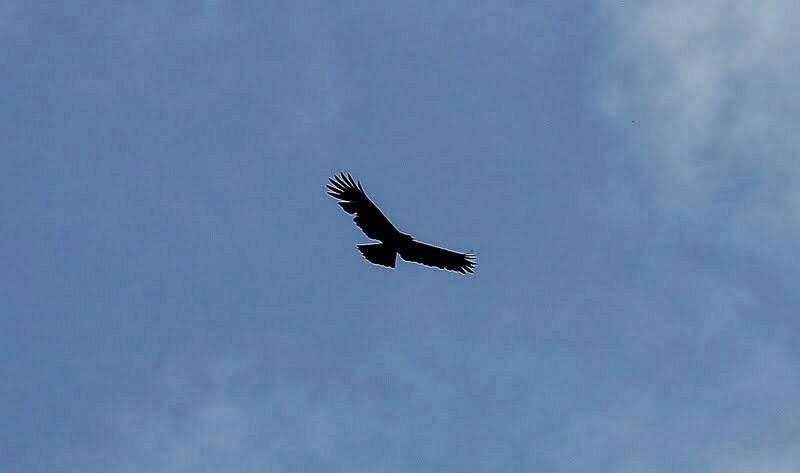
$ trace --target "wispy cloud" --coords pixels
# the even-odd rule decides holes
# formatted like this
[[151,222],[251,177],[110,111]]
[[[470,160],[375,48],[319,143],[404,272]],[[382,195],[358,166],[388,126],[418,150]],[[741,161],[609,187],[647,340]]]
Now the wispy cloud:
[[659,208],[695,221],[721,223],[738,243],[749,245],[760,239],[788,241],[800,233],[800,173],[796,153],[800,141],[793,127],[800,100],[795,88],[800,76],[800,57],[792,52],[800,40],[800,8],[795,2],[775,0],[766,2],[711,0],[689,4],[678,2],[651,2],[640,4],[609,2],[605,5],[614,36],[607,86],[602,101],[607,114],[622,123],[638,122],[625,134],[636,144],[625,152],[649,178]]
[[[533,465],[578,471],[607,470],[635,471],[704,465],[706,449],[716,452],[720,443],[741,446],[752,429],[764,429],[764,403],[774,407],[769,417],[799,391],[785,352],[762,340],[737,359],[738,366],[723,364],[718,374],[702,374],[705,369],[719,366],[707,348],[730,344],[732,327],[745,324],[734,314],[747,299],[731,287],[702,287],[704,293],[722,298],[698,305],[696,314],[670,315],[667,298],[653,301],[649,283],[615,296],[598,294],[592,308],[569,305],[548,314],[502,309],[467,329],[450,326],[440,306],[421,310],[399,309],[398,317],[409,321],[339,372],[326,374],[304,357],[295,337],[263,334],[230,348],[229,352],[170,359],[154,372],[146,396],[104,406],[99,415],[105,419],[110,441],[101,447],[71,448],[53,457],[53,465],[84,471],[196,471],[200,469],[231,471],[271,468],[280,471],[304,470],[377,471],[422,471],[430,465],[444,465],[459,471],[471,465],[490,471]],[[662,288],[684,299],[701,280]],[[741,410],[740,402],[761,407]],[[728,417],[745,426],[737,430]],[[707,327],[700,315],[717,325]],[[720,463],[728,457],[710,458]]]
[[[572,438],[605,439],[597,447],[609,450],[631,443],[637,446],[613,464],[621,470],[663,469],[679,471],[794,471],[800,461],[796,447],[796,422],[787,420],[781,412],[795,407],[800,379],[791,368],[798,356],[769,325],[793,322],[776,322],[776,314],[794,301],[768,302],[774,282],[754,281],[745,269],[760,265],[775,282],[795,273],[800,232],[800,170],[797,153],[800,143],[795,127],[800,101],[795,85],[800,81],[800,56],[791,52],[800,42],[800,7],[794,2],[710,0],[699,2],[604,3],[612,34],[600,103],[608,118],[620,125],[622,139],[612,153],[620,156],[612,180],[608,216],[651,226],[650,236],[678,249],[690,263],[687,267],[656,260],[646,272],[666,285],[658,292],[653,286],[644,294],[667,293],[686,304],[658,308],[657,313],[675,319],[683,312],[692,318],[679,320],[690,336],[676,332],[693,360],[671,386],[647,389],[635,385],[631,401],[612,405],[606,412],[572,420]],[[708,381],[693,384],[688,399],[675,397],[692,380],[688,367],[707,370]],[[677,342],[671,355],[677,360],[682,350]],[[705,276],[698,276],[695,268],[704,268]]]

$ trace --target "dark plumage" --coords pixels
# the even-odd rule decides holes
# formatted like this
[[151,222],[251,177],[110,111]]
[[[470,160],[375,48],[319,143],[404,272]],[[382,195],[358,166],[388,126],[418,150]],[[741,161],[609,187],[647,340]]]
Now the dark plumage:
[[416,241],[412,236],[401,232],[386,218],[380,210],[367,196],[362,186],[348,174],[342,173],[331,179],[327,186],[329,195],[337,199],[340,206],[348,213],[354,216],[354,222],[368,237],[382,243],[356,245],[367,260],[373,263],[393,268],[398,254],[403,260],[462,273],[473,273],[476,266],[475,254],[460,253]]

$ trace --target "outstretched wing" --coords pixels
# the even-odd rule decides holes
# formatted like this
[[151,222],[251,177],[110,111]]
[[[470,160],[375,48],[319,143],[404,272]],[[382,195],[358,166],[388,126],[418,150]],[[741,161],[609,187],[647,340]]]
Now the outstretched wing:
[[330,179],[330,183],[326,186],[329,190],[328,194],[340,201],[337,203],[348,213],[354,216],[354,223],[370,238],[377,240],[383,240],[390,236],[398,231],[373,202],[366,195],[360,183],[354,180],[349,174],[342,173]]
[[412,241],[411,243],[402,247],[398,252],[401,258],[407,261],[419,263],[425,265],[458,272],[463,273],[473,273],[476,265],[475,255],[467,253],[460,253],[416,241]]

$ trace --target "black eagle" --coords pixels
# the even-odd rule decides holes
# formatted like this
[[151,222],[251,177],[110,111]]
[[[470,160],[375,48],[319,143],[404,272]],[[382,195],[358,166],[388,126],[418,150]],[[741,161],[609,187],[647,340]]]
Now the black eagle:
[[380,210],[367,196],[362,186],[348,174],[342,173],[330,179],[327,185],[329,195],[337,199],[340,206],[348,213],[354,216],[354,223],[370,238],[382,243],[356,245],[365,258],[372,263],[394,268],[398,253],[403,260],[462,273],[473,273],[476,265],[475,255],[467,253],[460,253],[416,241],[411,235],[405,234],[396,229]]

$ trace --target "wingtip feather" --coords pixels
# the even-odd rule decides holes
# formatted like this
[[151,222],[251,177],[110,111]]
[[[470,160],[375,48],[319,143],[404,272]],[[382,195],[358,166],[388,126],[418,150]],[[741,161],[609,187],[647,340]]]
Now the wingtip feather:
[[336,191],[343,192],[349,190],[359,190],[363,193],[365,192],[360,182],[353,178],[351,174],[343,171],[328,179],[330,183],[337,187]]
[[328,185],[331,185],[336,188],[337,191],[342,191],[343,189],[341,184],[332,178],[328,180],[330,180],[330,184]]

